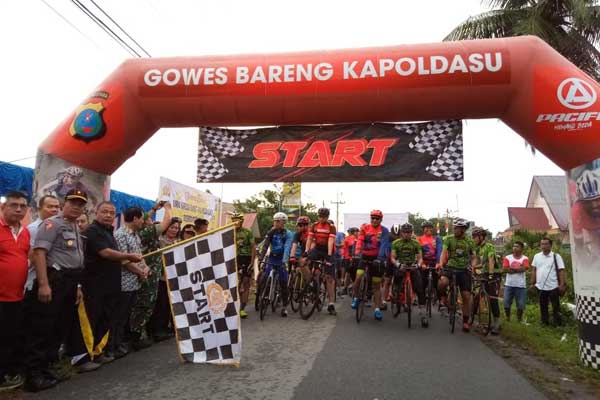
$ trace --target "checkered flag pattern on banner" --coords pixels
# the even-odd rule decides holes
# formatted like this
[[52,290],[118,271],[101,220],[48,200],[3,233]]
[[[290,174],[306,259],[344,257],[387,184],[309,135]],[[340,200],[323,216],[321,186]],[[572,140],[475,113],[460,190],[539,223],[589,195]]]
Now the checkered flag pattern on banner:
[[199,146],[198,169],[197,174],[198,182],[210,182],[214,180],[219,179],[229,172],[223,165],[221,160],[229,157],[233,157],[244,151],[244,148],[239,141],[257,133],[257,130],[233,130],[216,128],[200,127]]
[[238,366],[241,358],[241,339],[236,261],[235,227],[232,225],[180,244],[163,252],[163,257],[180,355],[184,361],[196,363],[231,364]]
[[447,120],[445,121],[433,121],[421,124],[422,128],[418,130],[418,134],[408,146],[415,151],[436,157],[426,169],[432,175],[450,180],[463,180],[463,152],[462,129],[462,121],[458,120]]

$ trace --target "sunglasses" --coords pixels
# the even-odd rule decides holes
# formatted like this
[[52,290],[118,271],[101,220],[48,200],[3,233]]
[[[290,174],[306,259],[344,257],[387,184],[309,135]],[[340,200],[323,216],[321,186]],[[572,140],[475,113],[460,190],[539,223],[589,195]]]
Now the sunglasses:
[[298,223],[297,226],[306,226],[309,224],[303,223]]
[[381,217],[373,216],[370,218],[373,220],[381,220]]

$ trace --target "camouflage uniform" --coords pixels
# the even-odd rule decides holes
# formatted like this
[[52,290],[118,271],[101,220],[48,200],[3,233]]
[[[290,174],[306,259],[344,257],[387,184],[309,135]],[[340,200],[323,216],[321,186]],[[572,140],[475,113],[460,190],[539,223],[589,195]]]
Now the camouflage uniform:
[[[146,280],[141,280],[139,289],[137,293],[137,299],[130,316],[130,328],[134,336],[143,336],[147,325],[153,313],[157,297],[158,285],[159,279],[162,273],[162,259],[161,254],[157,254],[145,259],[146,263],[152,272]],[[140,230],[139,235],[141,239],[143,255],[160,249],[159,238],[158,225],[150,225]]]

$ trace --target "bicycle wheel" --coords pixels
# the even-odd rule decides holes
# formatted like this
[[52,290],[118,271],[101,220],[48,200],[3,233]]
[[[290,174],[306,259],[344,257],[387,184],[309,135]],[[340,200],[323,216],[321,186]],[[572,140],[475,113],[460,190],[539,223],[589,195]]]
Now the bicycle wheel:
[[454,333],[455,329],[455,325],[457,309],[458,304],[457,303],[457,289],[456,284],[453,276],[450,286],[450,290],[448,303],[448,307],[450,330],[451,333]]
[[295,273],[292,282],[292,286],[288,292],[290,295],[290,305],[293,312],[298,312],[300,304],[302,291],[303,278],[301,273]]
[[260,294],[260,301],[259,306],[260,320],[263,320],[266,314],[266,312],[270,302],[269,297],[271,289],[272,281],[273,280],[272,276],[269,276],[263,286],[262,290]]
[[305,320],[309,319],[312,315],[316,307],[316,303],[318,302],[318,295],[314,279],[305,285],[300,296],[299,309],[300,316]]
[[395,318],[400,314],[402,307],[402,305],[400,301],[401,285],[399,281],[399,280],[394,278],[394,279],[392,283],[392,294],[391,309],[393,317]]
[[362,278],[359,284],[358,291],[358,304],[356,310],[356,320],[359,324],[364,314],[364,309],[367,297],[367,293],[368,287],[366,273]]
[[412,315],[412,305],[413,301],[412,300],[413,296],[412,289],[412,284],[409,278],[407,278],[409,277],[405,278],[404,291],[404,297],[406,304],[406,305],[408,328],[411,328],[412,320],[411,321]]
[[492,315],[491,314],[489,294],[483,292],[479,294],[479,300],[477,310],[477,317],[478,329],[485,337],[490,333]]
[[271,308],[273,313],[275,313],[276,312],[278,307],[281,302],[281,284],[279,281],[278,276],[274,281],[274,290],[271,292],[273,293],[271,299]]
[[426,315],[430,318],[432,317],[432,313],[433,295],[434,297],[433,289],[433,285],[432,281],[433,281],[431,270],[428,275],[427,293],[426,304]]
[[318,290],[319,296],[319,300],[317,306],[318,311],[321,312],[326,302],[327,296],[327,281],[325,280],[320,280],[319,278],[319,292]]

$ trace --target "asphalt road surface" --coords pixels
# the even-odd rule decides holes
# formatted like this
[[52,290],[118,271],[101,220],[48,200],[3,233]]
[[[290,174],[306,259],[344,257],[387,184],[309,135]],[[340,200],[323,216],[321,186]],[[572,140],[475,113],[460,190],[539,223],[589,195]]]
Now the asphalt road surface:
[[262,323],[252,309],[242,326],[243,353],[240,367],[180,364],[174,340],[163,342],[102,367],[97,371],[76,376],[52,389],[41,393],[22,395],[26,399],[52,400],[177,399],[275,399],[279,400],[296,399],[379,399],[502,399],[545,399],[543,395],[515,370],[481,342],[475,334],[449,333],[446,319],[434,314],[428,330],[417,326],[408,330],[404,314],[394,320],[389,312],[384,313],[384,321],[373,321],[371,308],[359,325],[356,321],[347,298],[337,302],[338,315],[332,318],[323,311],[305,322],[292,312],[286,320],[275,314],[268,314]]

